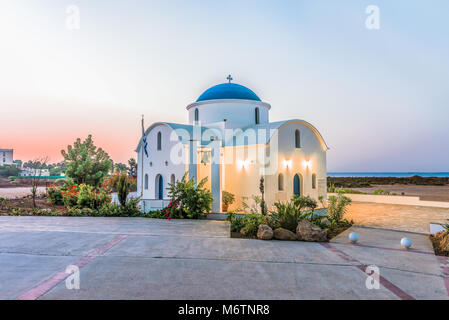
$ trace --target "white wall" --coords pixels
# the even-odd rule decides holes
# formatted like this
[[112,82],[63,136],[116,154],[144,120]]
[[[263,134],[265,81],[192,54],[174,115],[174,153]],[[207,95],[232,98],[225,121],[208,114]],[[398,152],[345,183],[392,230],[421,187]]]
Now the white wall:
[[[180,180],[186,171],[186,166],[185,162],[186,152],[183,145],[178,140],[174,141],[171,141],[171,135],[174,131],[167,125],[161,124],[152,128],[152,129],[147,135],[148,148],[147,148],[149,156],[148,159],[143,153],[143,168],[144,172],[142,177],[142,150],[139,150],[138,155],[138,194],[141,195],[141,187],[144,182],[145,173],[148,175],[148,189],[146,189],[144,185],[143,199],[156,199],[156,178],[159,174],[163,177],[164,187],[164,199],[168,199],[168,184],[171,183],[171,175],[174,174],[176,180]],[[160,131],[162,135],[162,150],[157,150],[157,135]],[[177,156],[183,160],[177,164],[173,164],[171,152],[177,152]]]
[[[303,195],[308,195],[315,199],[321,194],[326,199],[327,193],[326,180],[327,176],[326,161],[326,152],[316,134],[307,126],[300,122],[292,121],[283,126],[279,129],[278,134],[274,136],[270,142],[270,150],[279,150],[277,157],[271,158],[275,162],[273,172],[265,167],[265,193],[267,205],[270,207],[277,201],[287,201],[291,199],[293,195],[293,181],[295,174],[299,174],[301,178],[302,192]],[[230,209],[242,208],[241,197],[245,196],[249,198],[253,195],[260,195],[259,188],[259,182],[263,166],[252,159],[251,155],[256,155],[256,151],[248,151],[248,165],[242,167],[239,163],[242,159],[238,159],[243,153],[230,150],[232,148],[225,148],[225,160],[230,163],[230,157],[234,156],[234,164],[226,164],[224,172],[225,181],[223,189],[236,195],[236,202]],[[300,149],[295,149],[295,133],[296,129],[300,129],[302,145]],[[278,191],[278,173],[284,174],[284,191]],[[312,174],[317,174],[317,184],[315,189],[312,188]],[[290,161],[291,166],[285,167],[285,160]],[[321,178],[322,184],[321,189],[318,188],[318,183]],[[306,167],[303,162],[310,161],[310,166]],[[257,148],[254,146],[250,146],[249,150]]]
[[270,105],[264,102],[235,100],[217,100],[213,101],[201,102],[192,104],[187,107],[189,114],[189,124],[194,124],[194,119],[195,109],[198,109],[199,113],[199,120],[201,124],[205,124],[221,122],[225,119],[227,120],[226,128],[241,128],[251,126],[255,124],[255,110],[257,106],[259,109],[259,119],[261,124],[269,122],[269,111]]

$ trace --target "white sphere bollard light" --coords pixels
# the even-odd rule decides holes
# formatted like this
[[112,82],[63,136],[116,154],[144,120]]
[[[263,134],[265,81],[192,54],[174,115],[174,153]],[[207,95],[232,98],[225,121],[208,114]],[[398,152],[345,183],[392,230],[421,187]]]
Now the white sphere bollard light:
[[348,237],[350,241],[354,244],[358,242],[359,238],[358,234],[354,232],[353,232],[351,233],[350,233]]
[[410,249],[412,245],[412,243],[411,239],[407,238],[402,238],[401,241],[401,246],[406,249]]

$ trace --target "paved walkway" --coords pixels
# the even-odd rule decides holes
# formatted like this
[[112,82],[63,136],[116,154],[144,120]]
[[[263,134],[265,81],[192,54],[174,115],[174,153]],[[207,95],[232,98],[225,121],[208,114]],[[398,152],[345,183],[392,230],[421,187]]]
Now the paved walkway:
[[[216,221],[166,221],[131,218],[4,217],[0,218],[0,299],[258,299],[448,299],[449,284],[441,265],[449,264],[448,260],[440,261],[433,255],[428,238],[423,235],[363,228],[355,229],[360,235],[360,247],[348,244],[347,235],[343,235],[330,244],[230,239],[228,224]],[[369,263],[380,267],[380,288],[371,290],[366,287],[367,274],[363,271]],[[65,272],[68,265],[76,265],[80,270],[80,290],[68,290],[65,281],[69,274]],[[399,239],[405,235],[412,237],[416,251],[406,251],[399,248]]]
[[428,207],[399,205],[353,202],[349,208],[348,213],[345,217],[349,219],[353,219],[356,224],[360,225],[383,228],[408,231],[422,233],[430,233],[430,228],[429,226],[431,222],[448,223],[449,215],[449,209]]

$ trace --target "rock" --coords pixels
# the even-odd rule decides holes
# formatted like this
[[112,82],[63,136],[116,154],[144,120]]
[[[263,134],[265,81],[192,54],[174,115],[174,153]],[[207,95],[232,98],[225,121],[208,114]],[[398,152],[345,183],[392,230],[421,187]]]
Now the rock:
[[445,231],[438,233],[434,236],[439,240],[439,246],[442,251],[446,251],[449,252],[449,233]]
[[295,241],[296,239],[296,235],[292,231],[282,228],[278,228],[274,230],[274,238],[280,240],[284,240]]
[[328,227],[329,227],[333,224],[331,222],[328,218],[324,218],[320,221]]
[[263,224],[261,224],[258,229],[257,236],[258,239],[263,240],[271,240],[273,237],[273,232],[272,228],[267,225]]
[[308,220],[302,219],[298,224],[296,232],[297,239],[299,240],[313,242],[320,242],[327,241],[327,231],[320,228],[316,226]]

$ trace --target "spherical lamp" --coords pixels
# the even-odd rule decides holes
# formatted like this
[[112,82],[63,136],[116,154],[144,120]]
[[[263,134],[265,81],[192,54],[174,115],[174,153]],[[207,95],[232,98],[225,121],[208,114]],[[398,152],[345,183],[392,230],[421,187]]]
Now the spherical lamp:
[[354,244],[358,242],[359,238],[358,234],[354,232],[350,233],[348,237],[351,242],[352,243]]
[[406,249],[410,249],[412,245],[412,243],[411,239],[407,238],[402,238],[401,241],[401,246]]

